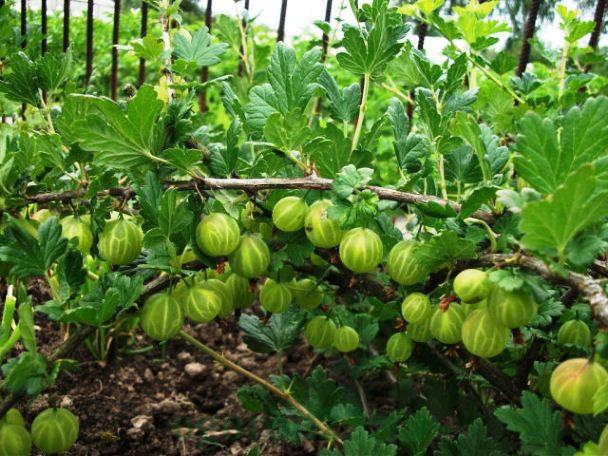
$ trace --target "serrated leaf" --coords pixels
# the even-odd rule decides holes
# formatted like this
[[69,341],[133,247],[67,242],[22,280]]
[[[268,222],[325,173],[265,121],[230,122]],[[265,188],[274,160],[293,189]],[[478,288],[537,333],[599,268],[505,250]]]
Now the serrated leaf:
[[459,260],[474,258],[476,255],[476,247],[475,243],[469,240],[461,238],[453,231],[444,231],[439,234],[434,236],[429,240],[423,243],[416,252],[417,256],[431,272],[453,265]]
[[499,187],[489,185],[476,188],[463,202],[461,208],[459,215],[462,218],[467,218],[484,204],[494,198]]
[[272,353],[279,350],[284,350],[290,347],[303,326],[304,322],[302,317],[294,307],[285,312],[277,314],[273,314],[265,324],[255,315],[242,314],[239,320],[239,326],[243,332],[243,339],[251,350],[262,353]]
[[319,78],[319,82],[325,91],[329,102],[328,106],[331,117],[342,122],[352,122],[358,112],[361,95],[360,84],[354,83],[347,87],[340,89],[336,81],[325,68]]
[[447,439],[442,440],[440,447],[441,454],[447,456],[501,456],[505,454],[500,449],[496,441],[488,435],[487,429],[483,422],[480,418],[476,418],[467,429],[466,434],[460,434],[454,442]]
[[220,58],[225,52],[228,46],[226,43],[211,44],[211,36],[206,26],[203,26],[190,37],[182,33],[177,33],[173,34],[173,41],[174,47],[173,54],[178,58],[182,59],[189,64],[193,64],[197,67],[206,66],[211,66],[220,62]]
[[410,415],[403,425],[399,428],[398,441],[406,447],[411,455],[416,456],[422,456],[426,454],[427,450],[437,435],[439,430],[439,424],[431,415],[426,407],[418,409],[413,415]]
[[608,97],[601,96],[597,98],[590,98],[580,107],[573,107],[566,113],[559,139],[557,129],[553,121],[547,118],[543,119],[539,114],[532,112],[526,114],[520,123],[515,149],[519,154],[515,159],[516,170],[529,184],[542,193],[552,193],[563,183],[568,175],[582,165],[608,154],[608,125],[605,121],[608,116]]
[[371,179],[373,172],[373,170],[369,168],[361,168],[357,169],[354,165],[350,164],[351,165],[344,166],[337,175],[332,186],[332,191],[340,197],[345,199],[349,196],[356,190],[361,188],[366,185]]
[[524,391],[521,400],[522,407],[518,408],[506,406],[497,409],[494,413],[496,417],[506,425],[509,430],[518,434],[522,443],[522,449],[528,453],[540,456],[551,456],[571,454],[571,449],[562,443],[562,416],[560,412],[552,410],[551,403],[548,399],[541,399],[529,391]]
[[585,165],[568,177],[562,186],[557,189],[554,195],[539,201],[528,203],[521,212],[520,230],[525,234],[521,241],[525,248],[558,256],[561,261],[565,258],[566,248],[578,233],[608,216],[608,190],[596,191],[597,181],[595,174],[595,168],[591,165]]
[[143,167],[149,167],[160,159],[156,156],[162,146],[164,139],[164,131],[157,121],[163,107],[163,102],[158,99],[156,91],[150,85],[144,85],[138,90],[137,94],[128,104],[125,111],[119,105],[108,98],[85,95],[72,95],[88,105],[86,118],[76,120],[71,130],[74,137],[83,149],[94,153],[94,160],[96,164],[122,170]]

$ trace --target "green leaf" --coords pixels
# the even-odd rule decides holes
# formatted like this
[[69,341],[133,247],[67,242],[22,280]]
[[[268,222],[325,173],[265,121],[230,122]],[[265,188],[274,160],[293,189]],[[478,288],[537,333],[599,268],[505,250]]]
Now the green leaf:
[[361,97],[361,91],[359,83],[354,83],[347,87],[340,89],[336,81],[327,70],[323,69],[318,81],[325,91],[329,102],[328,106],[331,117],[339,121],[346,122],[352,122],[357,114]]
[[590,98],[580,107],[573,107],[566,113],[561,133],[558,140],[558,131],[553,121],[533,112],[526,114],[520,123],[515,149],[518,154],[515,159],[516,170],[532,187],[543,193],[552,193],[563,183],[568,175],[582,165],[608,154],[608,125],[605,120],[608,116],[608,97],[601,96],[597,98]]
[[395,8],[389,8],[387,1],[380,1],[373,4],[370,20],[367,27],[362,27],[345,24],[343,26],[344,37],[341,43],[345,51],[337,53],[337,59],[341,66],[347,70],[357,75],[367,74],[373,79],[381,76],[390,61],[396,57],[403,45],[402,41],[409,28],[402,20]]
[[522,443],[522,448],[524,452],[540,456],[546,456],[567,455],[571,454],[571,449],[562,443],[562,416],[560,412],[552,410],[551,402],[547,399],[541,399],[529,391],[524,391],[521,400],[522,407],[518,408],[507,406],[501,407],[494,412],[495,416],[506,425],[509,430],[518,434]]
[[367,168],[361,168],[357,169],[354,165],[350,164],[351,165],[344,166],[341,171],[337,175],[333,183],[332,190],[341,198],[345,199],[358,189],[364,187],[372,179],[373,169]]
[[309,139],[312,132],[307,126],[307,118],[302,114],[301,110],[297,108],[285,115],[275,112],[268,116],[264,130],[264,134],[267,140],[272,143],[274,147],[286,153],[289,153],[294,150],[299,150],[305,142]]
[[334,124],[330,124],[323,130],[324,138],[316,139],[307,144],[305,152],[309,154],[315,162],[321,176],[328,178],[335,178],[337,174],[343,167],[349,163],[349,156],[351,143],[338,128]]
[[96,164],[114,169],[127,170],[143,167],[148,167],[162,160],[155,155],[161,150],[164,139],[164,131],[158,120],[163,107],[163,102],[158,98],[155,90],[150,85],[144,85],[138,90],[137,94],[128,104],[125,111],[118,104],[107,98],[87,95],[72,95],[89,105],[86,118],[75,121],[71,131],[83,149],[94,153],[94,160]]
[[416,456],[422,456],[426,454],[427,450],[437,435],[440,427],[436,420],[432,417],[427,408],[424,407],[419,409],[405,421],[404,425],[399,428],[398,439],[400,443],[406,447],[411,455]]
[[178,200],[178,191],[174,188],[169,188],[163,194],[158,211],[158,226],[165,237],[169,239],[176,234],[180,233],[192,223],[193,219],[193,215],[188,210],[186,204],[182,201]]
[[341,403],[342,396],[344,392],[343,388],[337,384],[334,380],[328,377],[327,372],[322,366],[317,366],[302,383],[302,379],[294,383],[292,390],[295,397],[300,401],[316,416],[322,420],[329,418],[332,408],[337,404]]
[[197,31],[191,37],[184,33],[177,33],[173,34],[173,40],[174,48],[173,53],[177,58],[181,59],[197,68],[204,66],[211,66],[220,62],[220,58],[225,52],[228,46],[226,43],[211,44],[211,36],[206,26],[203,26]]
[[238,118],[235,118],[230,125],[226,134],[226,146],[221,148],[215,148],[211,150],[210,167],[214,174],[223,177],[229,176],[237,169],[239,153],[239,138],[242,132],[242,127]]
[[148,34],[142,38],[136,39],[131,41],[131,46],[134,54],[138,57],[150,61],[155,61],[162,55],[164,47],[162,40],[153,36],[153,35]]
[[600,221],[608,215],[608,189],[596,191],[597,183],[594,165],[585,165],[568,177],[562,186],[558,188],[554,194],[544,200],[531,202],[524,207],[521,213],[520,229],[524,234],[521,243],[525,248],[558,256],[560,260],[564,260],[567,247],[577,234],[586,228]]
[[47,367],[47,362],[44,356],[35,352],[27,351],[20,354],[18,358],[14,358],[2,366],[2,371],[4,375],[3,382],[3,386],[12,393],[17,395],[26,394],[34,396],[40,393],[46,387]]
[[476,247],[475,243],[467,239],[460,238],[454,231],[444,231],[439,234],[434,236],[429,240],[423,243],[416,252],[417,257],[424,263],[431,272],[446,267],[451,266],[459,260],[474,258],[476,255]]
[[597,415],[604,412],[604,411],[608,410],[608,382],[605,382],[595,393],[592,399],[593,401],[593,406],[594,414]]
[[343,452],[336,450],[332,452],[325,450],[320,453],[321,456],[330,456],[337,455],[352,456],[371,455],[394,456],[397,454],[397,447],[393,444],[386,444],[378,440],[372,435],[369,434],[363,427],[359,426],[351,433],[349,437],[344,443]]
[[0,259],[14,265],[11,269],[11,274],[17,277],[22,278],[45,275],[51,266],[66,250],[68,241],[61,236],[61,227],[56,218],[52,217],[45,221],[38,229],[38,240],[29,234],[16,219],[10,218],[6,234],[7,244],[0,247]]
[[485,181],[488,182],[491,177],[491,172],[489,164],[486,157],[487,149],[482,137],[482,131],[479,124],[473,116],[462,112],[458,112],[455,117],[452,126],[452,130],[455,135],[460,137],[468,143],[472,148],[477,158]]
[[467,218],[484,204],[494,198],[499,187],[490,185],[476,188],[472,192],[463,202],[459,216],[462,218]]
[[149,171],[145,176],[144,181],[137,190],[137,200],[141,209],[141,215],[154,226],[158,226],[158,212],[163,195],[163,187],[161,181],[153,172]]
[[48,52],[37,62],[40,85],[40,88],[49,92],[55,92],[63,83],[67,81],[72,73],[72,53],[68,48],[67,52]]
[[493,438],[488,436],[487,429],[483,422],[480,418],[476,418],[468,428],[466,435],[459,435],[455,441],[451,441],[445,437],[441,442],[440,447],[440,454],[448,456],[501,456],[505,454],[500,449],[497,443]]
[[4,80],[0,82],[0,93],[3,93],[6,98],[13,101],[21,103],[27,103],[37,107],[40,102],[38,90],[38,76],[36,63],[31,60],[23,52],[19,52],[10,60],[10,66],[11,72],[4,76]]
[[62,288],[66,287],[66,298],[72,293],[79,291],[81,286],[85,281],[87,274],[83,266],[83,259],[81,253],[77,250],[71,248],[59,259],[56,272]]
[[242,314],[239,320],[239,326],[243,332],[243,339],[251,350],[262,353],[272,353],[279,350],[284,350],[290,347],[302,328],[304,323],[303,316],[298,313],[297,309],[293,308],[283,313],[273,314],[265,324],[256,315]]

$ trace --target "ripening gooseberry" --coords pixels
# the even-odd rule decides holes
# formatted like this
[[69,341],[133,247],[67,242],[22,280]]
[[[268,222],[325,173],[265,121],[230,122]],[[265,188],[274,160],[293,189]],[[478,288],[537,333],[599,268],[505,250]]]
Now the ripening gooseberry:
[[370,229],[364,228],[355,228],[348,231],[343,237],[339,245],[339,253],[342,263],[350,270],[356,273],[367,273],[375,270],[382,260],[383,252],[383,247],[381,239],[375,232]]
[[419,323],[409,323],[407,326],[407,332],[414,342],[425,343],[430,341],[434,338],[430,330],[430,324],[431,318],[428,318],[423,321]]
[[511,329],[523,326],[528,324],[533,320],[537,313],[538,305],[534,299],[527,293],[523,290],[519,289],[511,291],[506,290],[498,286],[493,286],[488,298],[488,308],[492,316],[503,325]]
[[453,284],[453,288],[456,295],[463,301],[472,304],[476,303],[484,299],[489,295],[490,287],[486,272],[476,269],[467,269],[460,272],[455,278]]
[[77,247],[79,251],[85,255],[88,254],[93,243],[93,234],[88,224],[84,222],[81,218],[71,215],[63,218],[60,222],[62,229],[62,236],[68,239],[77,238]]
[[31,437],[23,425],[21,426],[13,424],[3,424],[0,428],[0,456],[26,456],[30,455],[32,443]]
[[229,257],[230,266],[234,272],[243,277],[248,279],[257,278],[265,273],[270,263],[270,251],[267,245],[259,235],[243,235],[237,248]]
[[594,413],[594,403],[593,398],[598,389],[608,381],[608,374],[602,365],[584,358],[574,358],[563,362],[556,367],[551,376],[550,385],[550,391],[553,398],[560,406],[567,410],[577,414],[590,414]]
[[328,218],[327,210],[334,204],[329,200],[325,199],[317,201],[310,206],[305,218],[305,232],[308,239],[314,246],[322,248],[331,248],[337,246],[340,242],[342,236],[342,232],[340,228],[340,221]]
[[334,347],[339,351],[344,353],[353,351],[357,349],[359,345],[360,340],[359,335],[355,329],[349,326],[342,326],[337,329],[335,334],[334,343]]
[[294,232],[299,230],[304,227],[304,222],[308,209],[306,202],[302,198],[295,196],[287,196],[278,201],[275,205],[272,212],[272,219],[275,226],[280,230],[286,232]]
[[220,297],[221,307],[218,315],[221,318],[226,318],[234,311],[234,298],[230,288],[226,283],[218,279],[214,278],[198,282],[198,285],[204,289],[212,291]]
[[287,285],[275,281],[271,279],[267,279],[260,290],[259,296],[260,304],[266,311],[274,313],[282,313],[289,309],[292,301],[292,295]]
[[69,450],[78,438],[79,430],[79,423],[78,419],[73,413],[66,409],[62,408],[48,408],[37,415],[32,423],[31,430],[31,434],[32,440],[35,446],[44,453],[49,454],[54,454],[63,452]]
[[336,326],[332,320],[325,316],[317,316],[310,320],[306,325],[304,331],[304,335],[309,344],[315,348],[322,349],[330,348],[334,343],[337,330]]
[[584,322],[576,319],[565,322],[558,331],[557,336],[557,342],[562,345],[569,344],[578,345],[582,347],[589,347],[591,344],[591,332],[589,326]]
[[255,294],[250,291],[250,287],[249,280],[234,273],[231,273],[225,281],[225,283],[232,293],[234,305],[235,308],[242,309],[250,307],[255,299]]
[[142,329],[151,339],[159,341],[167,340],[173,337],[179,332],[183,325],[184,321],[184,313],[177,300],[167,293],[158,293],[149,297],[146,301],[140,313],[140,325]]
[[388,339],[386,347],[386,353],[390,360],[396,363],[406,361],[411,356],[414,345],[410,336],[404,332],[401,332],[394,334]]
[[196,243],[203,253],[212,257],[226,256],[233,252],[238,246],[240,238],[240,230],[236,220],[226,214],[220,213],[212,213],[203,217],[196,227]]
[[130,263],[137,259],[141,252],[143,240],[143,233],[140,227],[131,221],[121,218],[113,220],[107,221],[99,237],[99,241],[98,245],[100,256],[113,265],[125,265]]
[[428,273],[428,271],[421,262],[416,253],[419,244],[415,241],[411,240],[403,240],[396,244],[389,252],[386,265],[387,271],[391,278],[396,282],[402,285],[408,286],[418,283],[424,279]]
[[297,305],[303,309],[308,310],[312,310],[316,308],[321,304],[323,297],[323,291],[317,286],[315,281],[311,279],[305,278],[298,280],[292,280],[288,285],[288,286]]
[[445,309],[437,308],[434,312],[430,322],[430,330],[436,340],[445,344],[454,344],[460,342],[462,335],[462,326],[464,322],[464,312],[462,308],[459,304],[452,303]]
[[211,321],[220,313],[222,302],[220,295],[214,291],[204,288],[198,284],[193,286],[185,286],[175,291],[173,295],[182,307],[186,317],[197,323],[206,323]]
[[423,293],[415,292],[406,296],[401,305],[401,312],[404,319],[410,323],[419,323],[430,318],[432,311],[432,306],[429,297]]
[[474,355],[484,358],[491,358],[501,353],[506,347],[510,333],[509,329],[496,321],[492,317],[486,309],[473,310],[466,318],[462,327],[462,341],[466,349]]

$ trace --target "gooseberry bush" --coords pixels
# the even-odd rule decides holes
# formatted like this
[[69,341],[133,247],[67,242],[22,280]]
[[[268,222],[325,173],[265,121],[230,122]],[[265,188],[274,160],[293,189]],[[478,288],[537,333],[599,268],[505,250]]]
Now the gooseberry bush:
[[[350,1],[357,23],[342,23],[337,31],[319,23],[330,43],[322,50],[313,39],[269,46],[255,39],[260,30],[250,18],[218,18],[214,32],[181,24],[178,3],[154,3],[155,31],[123,50],[161,67],[154,84],[145,84],[116,101],[97,94],[103,89],[90,85],[84,93],[71,78],[74,61],[70,52],[35,56],[16,51],[7,57],[0,82],[1,106],[8,113],[26,107],[22,118],[0,125],[0,254],[4,303],[0,332],[1,390],[0,454],[28,454],[33,447],[49,455],[69,450],[79,436],[78,410],[51,407],[26,424],[19,410],[77,362],[70,358],[83,343],[97,357],[105,360],[109,344],[122,351],[133,341],[111,336],[120,332],[140,333],[161,348],[180,339],[251,381],[236,392],[243,409],[262,415],[273,436],[296,445],[307,439],[322,455],[469,454],[595,455],[608,453],[608,372],[607,218],[608,214],[608,86],[605,53],[583,44],[595,26],[560,4],[555,13],[565,37],[559,52],[533,39],[534,60],[520,76],[515,74],[516,58],[495,48],[498,34],[509,30],[492,12],[498,2],[473,1],[447,15],[439,13],[443,2],[422,0],[396,8],[381,0],[362,5]],[[194,325],[216,325],[241,337],[250,350],[277,358],[277,373],[267,379],[233,361],[192,334]],[[408,32],[421,23],[447,40],[441,65],[430,60]],[[35,318],[59,323],[66,339],[52,354],[38,346]],[[288,374],[283,368],[284,353],[297,347],[315,354],[309,370]],[[198,113],[196,96],[205,89],[210,111]],[[200,66],[210,67],[211,79],[200,83]]]

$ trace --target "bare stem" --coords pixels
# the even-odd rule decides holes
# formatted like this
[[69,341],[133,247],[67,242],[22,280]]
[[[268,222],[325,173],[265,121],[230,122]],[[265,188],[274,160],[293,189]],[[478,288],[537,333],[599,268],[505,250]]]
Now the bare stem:
[[273,394],[291,405],[314,424],[319,430],[322,435],[331,442],[337,442],[342,446],[343,442],[338,435],[301,404],[288,392],[280,389],[266,380],[226,358],[184,331],[182,330],[179,334],[184,340],[211,357],[216,361],[226,367],[248,378],[266,389]]
[[365,74],[363,80],[362,96],[358,115],[354,133],[351,147],[351,151],[349,155],[349,161],[352,156],[352,152],[355,150],[358,145],[364,119],[365,113],[367,109],[367,100],[369,92],[370,78],[370,74]]

